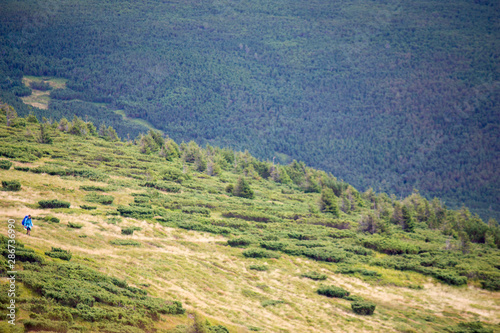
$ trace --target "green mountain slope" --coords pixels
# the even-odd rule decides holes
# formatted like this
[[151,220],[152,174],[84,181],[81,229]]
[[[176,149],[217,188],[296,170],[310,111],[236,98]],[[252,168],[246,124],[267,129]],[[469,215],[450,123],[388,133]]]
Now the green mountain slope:
[[[500,227],[493,219],[487,224],[464,208],[458,211],[446,209],[437,198],[430,202],[416,192],[401,201],[369,190],[363,193],[327,174],[298,163],[282,166],[260,161],[249,154],[208,146],[203,150],[193,142],[179,145],[154,132],[131,141],[117,141],[112,128],[99,128],[76,117],[72,122],[38,123],[35,117],[17,118],[12,107],[3,103],[0,115],[0,141],[1,219],[15,219],[16,240],[26,245],[17,247],[15,269],[20,272],[16,281],[19,292],[16,329],[98,332],[134,331],[185,332],[243,332],[254,331],[277,332],[356,332],[439,331],[458,332],[475,327],[489,333],[498,327],[498,312]],[[25,236],[19,221],[26,213],[34,216],[34,226],[30,236]],[[9,251],[2,246],[1,272],[9,271]],[[0,302],[5,305],[10,301],[4,292]],[[2,280],[1,287],[7,290],[7,281]],[[362,315],[355,311],[371,311],[375,312]]]
[[363,190],[370,187],[402,196],[409,195],[415,188],[428,198],[439,196],[451,207],[459,208],[463,203],[485,218],[498,215],[499,115],[498,92],[499,8],[496,1],[440,0],[414,2],[353,0],[349,1],[221,1],[213,2],[181,1],[99,1],[82,4],[78,1],[31,1],[3,1],[0,17],[2,58],[0,62],[4,100],[14,105],[14,95],[28,94],[29,90],[20,86],[21,75],[54,76],[68,79],[66,90],[53,90],[48,111],[36,110],[37,115],[72,118],[73,114],[115,127],[122,137],[134,137],[145,127],[131,122],[126,123],[112,110],[123,110],[128,117],[147,120],[177,141],[195,140],[202,145],[209,144],[249,151],[260,158],[281,157],[283,163],[295,158],[331,173]]

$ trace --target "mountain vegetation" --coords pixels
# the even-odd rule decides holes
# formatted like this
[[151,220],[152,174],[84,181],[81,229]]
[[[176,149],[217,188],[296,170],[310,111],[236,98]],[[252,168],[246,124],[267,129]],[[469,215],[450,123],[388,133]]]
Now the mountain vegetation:
[[[100,134],[95,125],[80,118],[38,121],[34,116],[18,117],[13,106],[2,104],[0,115],[0,151],[2,170],[1,219],[17,221],[7,235],[15,234],[17,247],[13,257],[7,246],[8,237],[1,236],[0,268],[3,274],[14,269],[18,272],[16,279],[17,331],[100,332],[304,332],[356,331],[491,332],[498,328],[500,277],[500,226],[493,218],[486,223],[466,208],[454,210],[445,207],[439,199],[427,200],[416,191],[402,200],[371,190],[361,192],[330,174],[295,161],[288,165],[279,165],[257,159],[249,153],[211,146],[200,147],[195,142],[179,143],[154,131],[124,141],[108,135],[110,129]],[[28,213],[33,216],[34,226],[30,237],[24,234],[19,220]],[[8,282],[1,281],[2,316],[6,316]],[[42,129],[51,140],[41,143]]]
[[[166,133],[177,142],[194,140],[201,146],[209,145],[250,151],[254,156],[287,164],[295,159],[331,173],[364,191],[370,188],[404,197],[418,189],[425,198],[441,197],[449,207],[459,208],[464,204],[485,218],[500,217],[498,166],[500,162],[498,133],[500,124],[498,61],[500,48],[498,2],[490,0],[369,1],[365,0],[261,1],[91,1],[84,4],[76,0],[26,1],[2,1],[0,16],[0,97],[14,107],[24,117],[31,111],[18,98],[30,98],[32,93],[49,98],[32,110],[39,117],[71,120],[75,114],[83,119],[113,127],[121,138],[146,133],[148,124]],[[50,84],[52,77],[66,82],[57,88]],[[30,83],[22,81],[25,75],[37,76]]]

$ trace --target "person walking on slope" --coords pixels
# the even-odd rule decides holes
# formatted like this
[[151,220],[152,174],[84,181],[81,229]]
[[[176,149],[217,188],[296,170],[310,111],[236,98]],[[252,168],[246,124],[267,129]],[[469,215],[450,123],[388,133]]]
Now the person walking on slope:
[[30,214],[23,219],[22,224],[27,231],[27,233],[26,234],[30,236],[30,232],[33,227],[32,219]]

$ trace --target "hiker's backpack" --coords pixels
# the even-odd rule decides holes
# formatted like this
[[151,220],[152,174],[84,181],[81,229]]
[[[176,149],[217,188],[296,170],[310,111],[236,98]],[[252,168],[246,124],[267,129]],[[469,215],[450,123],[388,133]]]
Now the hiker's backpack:
[[26,215],[22,221],[22,226],[26,225],[25,224],[25,222],[28,218],[28,215],[27,217]]

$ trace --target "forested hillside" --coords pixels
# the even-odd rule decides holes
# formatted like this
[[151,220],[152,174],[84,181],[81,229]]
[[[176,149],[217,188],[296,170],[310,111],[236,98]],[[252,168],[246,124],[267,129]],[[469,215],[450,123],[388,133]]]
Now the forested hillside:
[[[500,226],[493,218],[486,223],[466,209],[450,210],[438,199],[428,201],[416,192],[401,200],[370,190],[362,192],[326,173],[297,162],[282,166],[257,159],[250,154],[212,146],[200,147],[194,142],[180,144],[153,131],[134,140],[120,141],[112,127],[96,126],[77,117],[57,122],[39,121],[32,115],[20,118],[10,104],[0,104],[0,219],[7,221],[4,235],[0,236],[0,272],[16,271],[16,297],[10,296],[8,279],[0,278],[0,312],[4,319],[13,298],[16,304],[15,328],[2,319],[0,330],[10,332],[52,331],[67,332],[247,333],[252,331],[271,332],[403,332],[492,333],[498,329],[500,277]],[[29,237],[19,222],[26,214],[31,214],[34,226]]]
[[133,122],[125,122],[114,111],[119,110],[129,117],[147,120],[174,139],[234,148],[284,164],[296,159],[329,172],[363,190],[369,187],[401,196],[409,195],[415,187],[428,198],[439,195],[449,206],[459,208],[463,203],[484,217],[499,216],[499,137],[500,121],[498,67],[500,45],[498,1],[485,0],[372,1],[364,0],[334,1],[163,1],[29,1],[2,1],[0,13],[0,67],[2,96],[24,116],[30,111],[15,98],[32,93],[20,83],[23,75],[68,79],[66,89],[52,89],[48,110],[33,109],[38,116],[72,119],[74,113],[95,122],[113,126],[122,137],[134,137],[146,128]]

